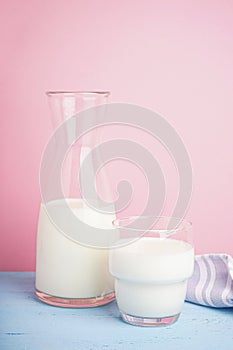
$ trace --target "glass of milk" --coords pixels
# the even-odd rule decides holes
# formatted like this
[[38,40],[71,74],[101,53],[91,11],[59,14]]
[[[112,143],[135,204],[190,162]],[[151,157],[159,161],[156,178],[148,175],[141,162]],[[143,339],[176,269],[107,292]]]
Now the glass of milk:
[[160,326],[169,325],[175,322],[179,317],[185,299],[187,287],[187,279],[192,276],[194,265],[194,250],[192,242],[191,223],[185,221],[177,218],[165,217],[131,217],[114,221],[115,226],[120,230],[120,239],[114,249],[111,250],[110,255],[109,267],[111,273],[115,279],[115,290],[117,302],[121,315],[124,321],[131,324],[141,326]]
[[[115,218],[114,211],[109,215],[93,209],[83,198],[80,188],[84,185],[90,185],[88,176],[95,177],[94,160],[89,157],[86,176],[83,177],[83,183],[78,183],[78,174],[82,164],[100,140],[100,135],[99,131],[94,130],[86,134],[76,142],[72,142],[80,128],[85,129],[85,122],[91,127],[97,117],[94,109],[89,109],[98,105],[106,105],[109,92],[78,92],[74,91],[60,92],[47,92],[51,111],[51,119],[54,133],[47,146],[51,145],[49,154],[46,159],[46,150],[42,158],[40,182],[42,191],[42,201],[38,221],[36,267],[36,294],[41,301],[52,305],[64,307],[90,307],[102,305],[110,302],[115,298],[114,289],[114,280],[108,270],[109,249],[101,245],[102,236],[97,234],[98,230],[109,238],[117,239],[117,230],[113,227],[112,222]],[[62,161],[62,169],[58,174],[61,145],[67,149],[66,155]],[[98,181],[105,186],[105,192],[108,192],[108,183],[106,174],[102,174],[103,178]],[[77,112],[91,110],[85,119],[76,118]],[[58,175],[63,190],[59,194],[56,187]]]

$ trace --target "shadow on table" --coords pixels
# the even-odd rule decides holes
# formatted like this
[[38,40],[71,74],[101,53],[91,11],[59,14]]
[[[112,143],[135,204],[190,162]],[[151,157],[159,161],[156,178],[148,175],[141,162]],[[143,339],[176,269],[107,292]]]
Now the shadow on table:
[[186,303],[197,307],[197,308],[201,308],[206,309],[210,312],[213,311],[211,312],[216,312],[221,313],[226,315],[231,314],[229,315],[233,315],[233,304],[232,307],[217,308],[203,305],[196,304],[191,302],[186,301]]
[[34,290],[35,282],[35,273],[33,272],[25,272],[27,273],[21,272],[0,272],[0,282],[1,280],[0,286],[0,290],[4,292],[30,292]]

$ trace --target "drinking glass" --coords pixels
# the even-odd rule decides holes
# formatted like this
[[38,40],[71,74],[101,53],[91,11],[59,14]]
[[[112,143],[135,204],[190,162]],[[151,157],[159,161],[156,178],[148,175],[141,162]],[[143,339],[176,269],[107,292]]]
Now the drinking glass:
[[118,219],[113,222],[120,232],[120,239],[115,248],[111,250],[110,255],[109,267],[111,273],[115,279],[115,290],[117,303],[123,320],[128,323],[140,326],[160,326],[169,325],[175,322],[179,317],[185,299],[187,287],[187,280],[193,274],[194,260],[194,249],[192,241],[191,223],[185,221],[178,218],[170,217],[130,217],[122,219]]

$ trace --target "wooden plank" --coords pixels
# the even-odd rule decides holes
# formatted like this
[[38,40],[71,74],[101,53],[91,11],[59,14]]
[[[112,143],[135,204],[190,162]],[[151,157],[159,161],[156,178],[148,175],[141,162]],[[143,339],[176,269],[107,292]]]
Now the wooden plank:
[[211,348],[213,350],[233,349],[233,309],[214,309],[185,303],[182,314],[177,323],[171,326],[162,328],[152,328],[134,327],[123,322],[120,318],[116,303],[114,302],[105,306],[91,309],[66,309],[49,306],[37,300],[34,294],[34,273],[28,272],[7,273],[1,271],[0,278],[0,350],[22,350],[81,350],[101,350],[118,350],[145,349],[176,350],[180,349],[199,350]]

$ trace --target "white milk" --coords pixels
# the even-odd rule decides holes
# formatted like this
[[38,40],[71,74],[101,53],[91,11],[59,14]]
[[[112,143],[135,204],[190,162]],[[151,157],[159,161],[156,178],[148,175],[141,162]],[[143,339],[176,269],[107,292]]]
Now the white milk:
[[148,237],[143,237],[137,241],[122,248],[113,249],[110,254],[110,272],[115,278],[115,289],[117,301],[120,310],[125,313],[132,316],[158,318],[173,316],[180,313],[186,295],[187,283],[187,279],[192,275],[194,262],[194,250],[192,246],[186,242],[170,239],[163,239]]
[[[37,239],[36,283],[36,289],[41,292],[51,295],[64,298],[89,298],[104,295],[114,290],[112,277],[109,273],[108,266],[108,259],[109,253],[107,249],[98,249],[85,247],[71,240],[60,232],[58,230],[51,221],[46,212],[44,205],[41,205]],[[95,227],[104,227],[111,224],[111,219],[107,216],[103,214],[99,214],[84,206],[81,200],[67,200],[75,214],[82,220]],[[48,205],[52,205],[54,210],[59,210],[59,213],[64,214],[65,221],[67,207],[63,209],[62,202],[55,201]]]

